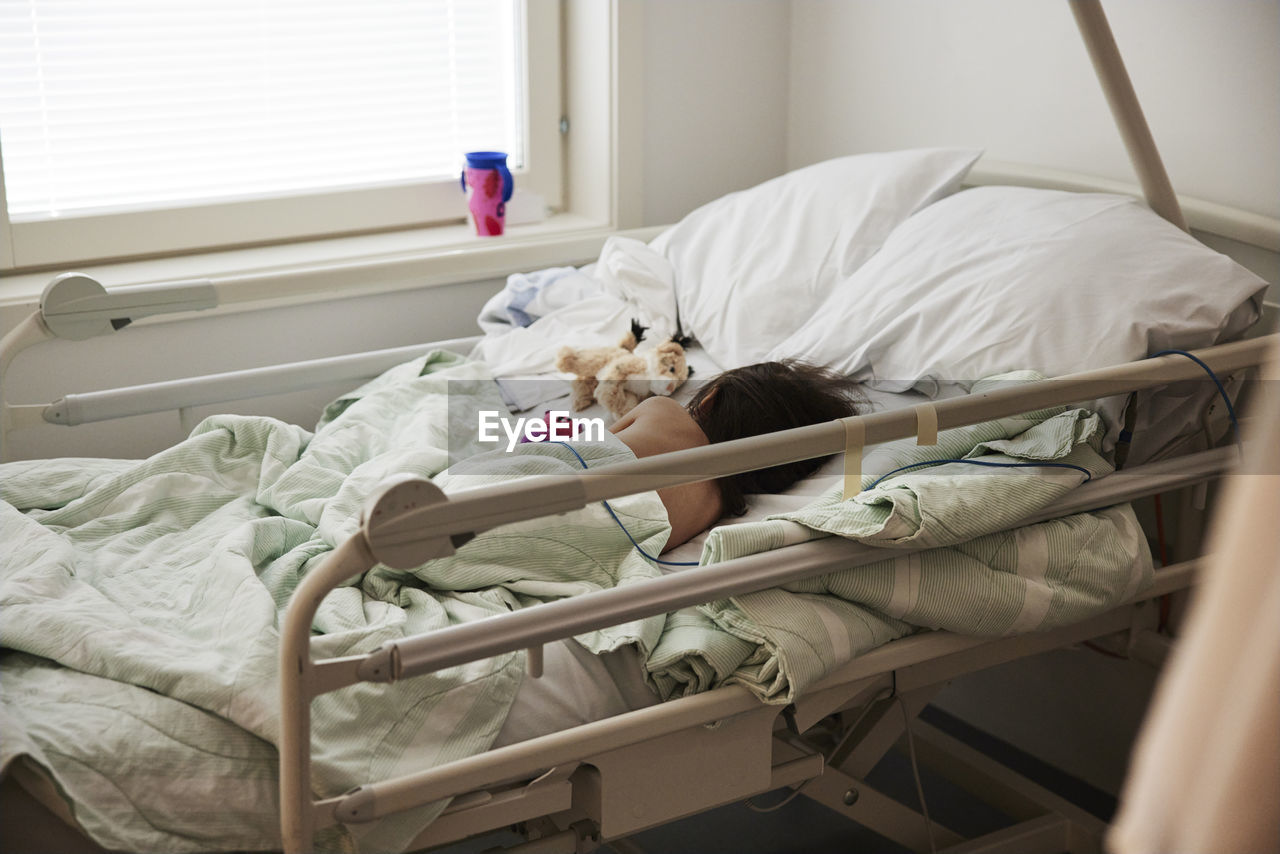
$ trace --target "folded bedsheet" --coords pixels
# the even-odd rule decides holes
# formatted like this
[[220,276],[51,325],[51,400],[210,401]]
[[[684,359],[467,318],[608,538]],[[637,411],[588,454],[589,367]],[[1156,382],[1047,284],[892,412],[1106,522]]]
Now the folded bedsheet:
[[[715,528],[704,545],[702,563],[713,563],[830,535],[888,548],[928,549],[772,589],[727,599],[671,615],[662,640],[647,662],[650,680],[665,699],[723,684],[742,683],[768,702],[787,702],[842,664],[879,645],[917,630],[942,628],[968,635],[999,636],[1054,628],[1103,612],[1143,590],[1153,579],[1150,551],[1130,506],[1122,505],[1005,531],[1086,481],[1082,470],[1055,468],[992,468],[947,462],[879,479],[898,468],[926,461],[964,459],[995,463],[1044,462],[1074,465],[1099,478],[1113,469],[1098,452],[1105,426],[1096,414],[1060,407],[940,433],[936,446],[917,446],[911,441],[889,443],[872,450],[863,461],[862,493],[846,502],[838,486],[807,507],[756,522]],[[977,383],[975,394],[997,385],[1041,379],[1037,374],[1019,371]]]
[[[278,849],[275,752],[278,729],[278,623],[297,580],[356,529],[362,501],[386,475],[405,472],[432,478],[447,491],[527,475],[580,470],[568,449],[555,444],[522,445],[513,453],[479,453],[473,412],[504,409],[485,367],[439,351],[398,367],[329,406],[314,433],[269,418],[221,416],[205,420],[187,440],[145,461],[60,460],[13,463],[0,468],[0,643],[4,648],[0,704],[0,768],[22,755],[39,763],[66,794],[80,823],[107,849],[156,851]],[[371,652],[385,641],[659,574],[625,539],[602,507],[595,506],[482,534],[451,556],[407,573],[377,568],[327,596],[314,622],[318,656]],[[325,695],[314,702],[313,782],[319,796],[331,796],[373,779],[420,769],[486,750],[501,727],[521,680],[523,653],[514,653],[386,686],[358,685]],[[441,803],[351,831],[331,830],[317,841],[329,850],[399,850],[444,807]],[[652,553],[660,552],[669,530],[664,509],[654,492],[612,502],[634,536]],[[645,653],[657,642],[664,618],[655,617],[578,638],[596,653],[633,642]],[[634,458],[626,447],[611,437],[577,448],[592,466]],[[462,457],[468,462],[445,471],[450,460]]]

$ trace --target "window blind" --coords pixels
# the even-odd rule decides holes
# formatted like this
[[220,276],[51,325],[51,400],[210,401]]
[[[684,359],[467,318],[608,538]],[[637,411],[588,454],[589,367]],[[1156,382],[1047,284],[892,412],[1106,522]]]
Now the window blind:
[[513,168],[525,157],[522,2],[509,0],[0,0],[0,142],[9,212],[15,222],[53,218],[67,214],[140,209],[457,177],[466,150],[495,149],[510,151]]

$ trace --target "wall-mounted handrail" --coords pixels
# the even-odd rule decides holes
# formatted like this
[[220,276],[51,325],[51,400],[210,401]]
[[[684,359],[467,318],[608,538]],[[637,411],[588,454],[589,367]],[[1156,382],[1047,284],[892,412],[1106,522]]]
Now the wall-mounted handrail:
[[48,404],[43,420],[49,423],[69,426],[179,409],[185,407],[214,404],[341,384],[350,384],[373,378],[395,365],[435,349],[447,349],[460,352],[478,338],[461,338],[424,345],[413,345],[262,367],[97,391],[68,394]]
[[[1142,188],[1132,183],[1049,167],[992,159],[984,156],[970,169],[963,183],[968,186],[1010,185],[1084,193],[1108,193],[1143,198]],[[1250,245],[1273,253],[1280,252],[1280,219],[1180,193],[1178,200],[1190,228],[1196,231]]]

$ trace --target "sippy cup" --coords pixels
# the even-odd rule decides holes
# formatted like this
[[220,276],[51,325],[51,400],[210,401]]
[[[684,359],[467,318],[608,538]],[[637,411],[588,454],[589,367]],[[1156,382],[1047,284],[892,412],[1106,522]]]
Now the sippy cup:
[[506,164],[507,153],[494,151],[474,151],[466,153],[467,165],[461,176],[463,191],[469,190],[469,208],[478,236],[502,235],[504,230],[505,204],[513,193],[513,178]]

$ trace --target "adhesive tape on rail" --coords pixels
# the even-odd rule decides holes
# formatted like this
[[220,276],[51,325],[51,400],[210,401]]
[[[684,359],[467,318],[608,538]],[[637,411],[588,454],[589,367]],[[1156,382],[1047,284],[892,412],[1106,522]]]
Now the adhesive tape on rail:
[[915,410],[917,422],[917,445],[922,446],[936,445],[938,440],[938,417],[935,407],[930,403],[916,405]]
[[861,468],[863,449],[865,442],[865,429],[862,421],[856,417],[841,419],[845,429],[845,448],[843,490],[844,499],[848,500],[861,491]]

